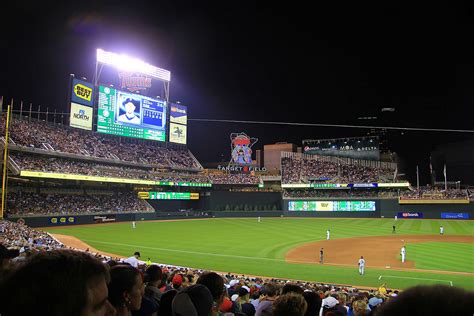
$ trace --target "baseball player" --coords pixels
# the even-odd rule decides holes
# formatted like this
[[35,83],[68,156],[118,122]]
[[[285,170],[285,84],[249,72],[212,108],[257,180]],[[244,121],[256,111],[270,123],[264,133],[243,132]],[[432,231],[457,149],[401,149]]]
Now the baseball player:
[[132,228],[135,229],[136,227],[136,222],[134,221],[132,221]]
[[323,264],[323,254],[324,256],[323,248],[321,248],[320,251],[320,264]]
[[261,217],[259,215],[258,217],[258,223],[262,222],[261,221]]
[[330,240],[330,230],[328,229],[326,233],[326,239],[329,240]]
[[359,272],[360,275],[364,275],[365,261],[363,257],[362,255],[358,262]]
[[406,251],[405,244],[401,249],[401,257],[402,263],[404,263],[406,258]]
[[443,235],[444,233],[444,227],[441,225],[439,229],[440,229],[440,235]]
[[396,227],[394,224],[392,227],[392,233],[396,233]]

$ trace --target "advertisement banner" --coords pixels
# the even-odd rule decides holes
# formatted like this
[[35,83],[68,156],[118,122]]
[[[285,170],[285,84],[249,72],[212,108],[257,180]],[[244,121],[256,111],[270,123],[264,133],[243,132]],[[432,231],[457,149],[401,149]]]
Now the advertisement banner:
[[470,218],[470,214],[468,213],[443,213],[445,212],[441,213],[441,218],[444,219],[468,219]]
[[321,202],[316,202],[316,211],[333,211],[333,202],[331,201],[319,201]]
[[187,125],[187,107],[179,104],[174,104],[173,102],[170,106],[170,122],[185,125]]
[[294,200],[288,202],[288,211],[346,211],[376,211],[376,201],[322,201],[300,200]]
[[187,126],[185,125],[181,125],[173,123],[170,123],[170,130],[169,141],[174,143],[185,144],[187,143]]
[[410,184],[407,182],[401,182],[399,183],[378,183],[378,187],[396,188],[397,187],[404,187],[408,188]]
[[400,218],[423,218],[423,213],[421,212],[398,212],[397,217]]
[[77,103],[91,107],[93,106],[93,84],[74,78],[73,81],[71,95],[71,101],[75,103]]
[[93,108],[75,103],[71,103],[70,121],[70,125],[71,127],[83,129],[88,130],[92,130],[92,126]]
[[302,144],[303,146],[303,153],[308,154],[325,155],[330,156],[347,157],[357,159],[380,160],[379,141],[378,137],[358,137],[356,138],[323,139],[315,140],[303,140]]
[[97,215],[99,216],[94,216],[94,222],[97,223],[112,222],[116,221],[116,216],[114,215]]
[[52,224],[62,224],[60,225],[69,224],[73,224],[76,222],[76,218],[72,216],[62,216],[58,217],[53,217],[49,218],[49,222]]

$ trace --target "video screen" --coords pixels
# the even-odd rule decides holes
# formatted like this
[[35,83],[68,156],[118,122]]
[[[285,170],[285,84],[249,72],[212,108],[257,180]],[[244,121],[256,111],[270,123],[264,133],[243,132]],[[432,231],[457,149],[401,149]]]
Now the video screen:
[[300,200],[298,201],[289,201],[288,208],[289,211],[376,211],[376,205],[375,201],[320,201]]
[[118,90],[110,87],[100,86],[99,91],[97,129],[98,132],[120,136],[139,138],[151,140],[166,141],[166,117],[167,105],[165,101],[153,99],[148,97]]

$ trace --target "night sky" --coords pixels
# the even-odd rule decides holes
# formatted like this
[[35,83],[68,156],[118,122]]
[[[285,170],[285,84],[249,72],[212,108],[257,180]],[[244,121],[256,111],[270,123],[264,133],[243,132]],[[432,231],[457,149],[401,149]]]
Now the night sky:
[[[358,3],[348,6],[339,2],[333,6],[302,6],[296,3],[258,5],[250,1],[190,4],[182,1],[153,1],[148,4],[132,0],[125,4],[111,3],[107,5],[80,1],[69,4],[20,1],[2,13],[0,49],[1,58],[0,95],[66,112],[69,73],[92,80],[95,63],[95,48],[131,55],[172,72],[170,99],[189,106],[189,118],[227,119],[434,128],[472,129],[474,93],[474,14],[471,7],[415,7],[411,5],[371,6]],[[281,141],[293,142],[301,146],[301,139],[361,136],[367,133],[365,129],[330,128],[210,123],[189,121],[188,146],[201,162],[229,160],[229,133],[242,132],[260,139],[254,148],[259,149],[265,144]],[[437,144],[472,138],[474,134],[394,131],[388,133],[389,147],[407,161],[407,173],[413,182],[415,166],[420,165],[421,183],[428,182],[429,153]],[[397,109],[394,113],[380,112],[385,106]],[[377,120],[357,120],[362,116],[376,116]]]

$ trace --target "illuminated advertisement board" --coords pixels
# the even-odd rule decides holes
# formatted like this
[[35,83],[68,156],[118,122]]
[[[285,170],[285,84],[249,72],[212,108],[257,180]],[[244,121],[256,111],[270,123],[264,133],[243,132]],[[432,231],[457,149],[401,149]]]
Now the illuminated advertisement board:
[[400,188],[404,188],[409,187],[409,182],[401,182],[399,183],[353,183],[345,184],[323,183],[307,183],[285,184],[280,185],[283,188],[292,188],[296,189],[301,188],[328,189],[337,189],[360,188]]
[[199,193],[181,192],[139,192],[139,197],[145,196],[145,195],[141,193],[147,193],[148,195],[147,199],[168,200],[195,200],[199,199]]
[[93,84],[88,82],[87,82],[74,78],[72,83],[71,100],[72,102],[84,105],[91,107],[93,106]]
[[299,200],[294,201],[289,201],[288,206],[288,211],[376,211],[376,205],[375,201],[321,201]]
[[185,125],[187,125],[187,107],[179,104],[175,104],[174,103],[170,104],[170,122]]
[[83,129],[88,130],[92,130],[92,126],[93,108],[91,107],[75,103],[71,103],[70,121],[70,125],[71,127]]
[[187,126],[173,123],[170,123],[170,130],[169,141],[174,143],[185,144],[187,143]]
[[147,185],[172,186],[201,187],[212,187],[212,183],[179,182],[167,181],[158,181],[150,180],[132,179],[108,177],[91,176],[75,174],[67,174],[47,172],[41,172],[25,170],[20,171],[20,176],[24,177],[45,178],[54,179],[75,180],[90,181],[99,182],[122,183],[138,184]]
[[355,159],[380,160],[379,141],[378,137],[360,137],[358,138],[347,138],[331,139],[309,140],[303,140],[303,154],[312,154],[332,156],[349,157]]
[[167,106],[165,101],[153,99],[144,96],[122,91],[109,87],[99,86],[99,92],[97,126],[98,132],[114,135],[162,141],[166,141],[166,110]]

